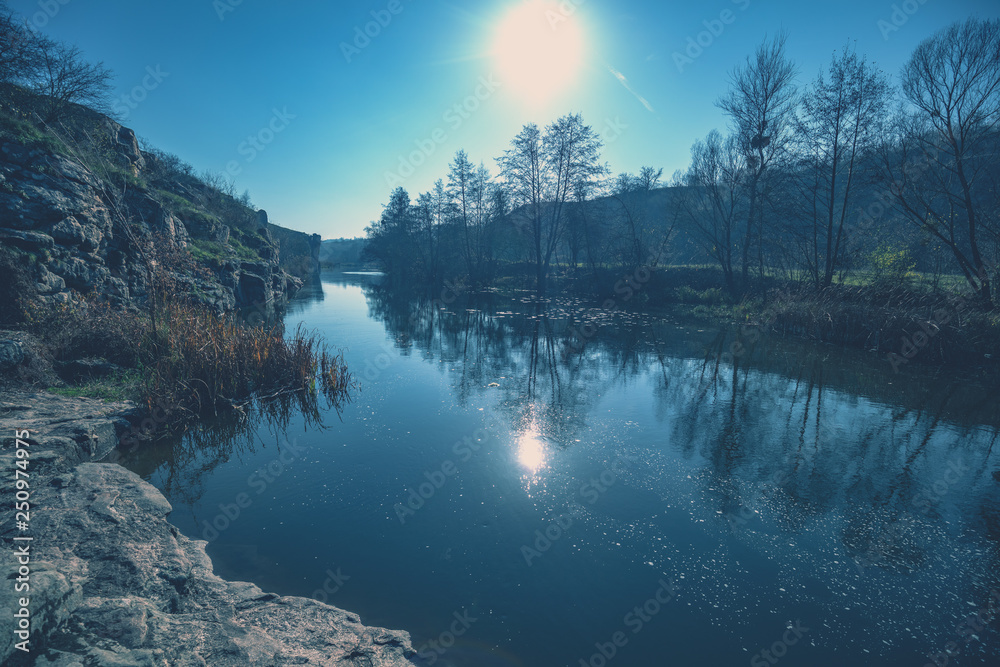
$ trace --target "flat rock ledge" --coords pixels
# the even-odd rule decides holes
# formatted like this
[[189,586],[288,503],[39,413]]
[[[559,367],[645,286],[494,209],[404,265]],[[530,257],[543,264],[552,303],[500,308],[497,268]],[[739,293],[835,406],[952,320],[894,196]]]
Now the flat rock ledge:
[[[203,541],[188,539],[166,520],[172,506],[156,488],[116,463],[96,463],[114,452],[135,411],[129,404],[67,398],[43,393],[0,395],[0,533],[3,543],[0,561],[0,664],[49,666],[328,665],[369,667],[412,666],[413,649],[407,632],[364,626],[356,615],[311,599],[270,595],[251,583],[226,581],[215,575]],[[30,654],[16,649],[14,618],[24,592],[15,592],[19,568],[14,537],[30,535]],[[15,430],[30,430],[30,529],[22,532],[15,524]]]

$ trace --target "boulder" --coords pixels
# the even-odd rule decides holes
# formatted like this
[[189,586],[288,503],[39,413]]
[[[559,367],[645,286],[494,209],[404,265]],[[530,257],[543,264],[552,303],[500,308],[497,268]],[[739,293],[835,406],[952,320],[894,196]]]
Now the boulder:
[[63,245],[69,246],[82,244],[86,238],[83,228],[75,218],[71,216],[64,219],[52,227],[50,233],[55,241]]
[[50,270],[63,278],[67,285],[82,292],[88,292],[100,286],[106,281],[110,274],[107,268],[99,264],[96,260],[86,261],[79,257],[72,256],[52,261],[49,266]]
[[12,340],[0,340],[0,371],[4,371],[9,370],[22,364],[26,358],[26,354],[23,346],[21,342]]
[[52,236],[43,233],[32,231],[26,231],[4,228],[0,228],[0,241],[30,251],[49,250],[54,247],[54,240]]
[[269,282],[264,277],[244,271],[240,275],[237,296],[239,305],[249,305],[269,303],[273,296]]
[[45,264],[38,263],[39,276],[36,283],[40,294],[44,295],[48,295],[60,292],[66,289],[65,279],[49,271]]

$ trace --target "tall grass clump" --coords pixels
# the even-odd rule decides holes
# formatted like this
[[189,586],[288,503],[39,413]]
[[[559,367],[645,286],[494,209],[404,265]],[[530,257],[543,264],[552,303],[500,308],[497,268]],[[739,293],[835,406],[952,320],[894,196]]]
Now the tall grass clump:
[[305,330],[301,325],[288,337],[282,323],[250,326],[232,314],[219,314],[199,306],[182,302],[168,302],[160,313],[160,322],[151,357],[150,373],[146,389],[146,400],[153,405],[168,404],[195,416],[216,415],[229,410],[243,410],[251,402],[296,393],[310,395],[309,403],[322,393],[334,407],[348,400],[352,380],[340,354],[332,354],[319,336]]
[[62,388],[62,394],[107,397],[111,388],[115,399],[130,399],[151,414],[167,415],[156,420],[169,431],[185,430],[196,418],[234,416],[243,421],[250,413],[286,419],[292,407],[301,410],[311,422],[321,421],[320,400],[339,411],[349,399],[353,381],[340,353],[332,353],[322,338],[300,326],[289,334],[282,323],[249,325],[234,314],[219,314],[205,306],[175,295],[160,302],[154,312],[117,307],[95,296],[81,297],[61,303],[35,303],[27,309],[27,329],[37,335],[53,362],[87,358],[102,359],[122,368],[115,376],[86,386]]

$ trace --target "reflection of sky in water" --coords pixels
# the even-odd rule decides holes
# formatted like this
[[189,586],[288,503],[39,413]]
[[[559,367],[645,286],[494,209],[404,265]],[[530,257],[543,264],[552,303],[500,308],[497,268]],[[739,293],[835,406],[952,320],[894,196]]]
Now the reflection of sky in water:
[[[297,316],[345,347],[348,364],[369,376],[340,421],[334,417],[328,432],[298,434],[310,448],[309,466],[291,468],[209,549],[219,564],[278,592],[309,595],[333,563],[352,578],[331,603],[361,614],[364,622],[408,629],[418,643],[439,636],[456,610],[468,609],[481,619],[437,664],[464,667],[517,664],[533,667],[576,666],[621,627],[624,613],[653,594],[661,576],[678,582],[681,589],[650,630],[632,638],[613,665],[745,665],[799,617],[812,630],[780,666],[921,665],[957,637],[954,627],[1000,584],[1000,486],[990,476],[1000,465],[994,430],[980,424],[996,418],[990,392],[952,378],[889,375],[870,357],[782,339],[738,367],[704,362],[704,352],[729,348],[708,327],[646,329],[634,314],[619,322],[605,314],[583,353],[567,352],[557,324],[516,303],[498,302],[499,319],[461,304],[407,328],[412,311],[350,285],[327,286],[325,301],[297,305]],[[191,536],[245,485],[248,474],[275,456],[269,449],[204,465],[203,454],[173,473],[164,463],[152,477],[159,486],[198,477],[199,491],[169,493],[175,523]],[[458,469],[401,525],[392,508],[450,459]],[[518,550],[574,506],[572,525],[528,567]],[[996,664],[1000,642],[991,626],[951,664]],[[970,468],[925,510],[912,502],[935,487],[956,460]],[[456,456],[453,445],[481,428],[495,436],[467,458]],[[594,495],[587,486],[619,458],[627,462],[606,491]],[[242,566],[226,551],[253,544],[256,565]],[[563,320],[578,310],[576,302],[549,306]]]

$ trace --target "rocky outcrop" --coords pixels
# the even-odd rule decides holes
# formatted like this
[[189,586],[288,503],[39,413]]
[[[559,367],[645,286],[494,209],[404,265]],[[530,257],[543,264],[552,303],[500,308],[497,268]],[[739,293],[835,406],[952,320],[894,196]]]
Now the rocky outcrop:
[[281,268],[289,274],[308,284],[318,280],[320,267],[320,255],[322,243],[322,238],[318,234],[309,235],[280,227],[269,222],[266,212],[258,211],[258,224],[268,232],[277,243],[280,252],[279,261]]
[[[133,131],[95,113],[97,130],[111,152],[98,153],[77,148],[62,151],[50,146],[27,145],[0,138],[0,242],[29,254],[40,295],[48,301],[66,301],[69,291],[104,294],[112,302],[125,304],[143,300],[147,294],[147,270],[124,228],[132,229],[135,237],[186,248],[203,241],[212,247],[212,261],[204,261],[210,275],[183,275],[176,278],[190,287],[189,295],[220,311],[243,307],[279,309],[302,283],[303,277],[318,268],[318,238],[269,224],[266,213],[249,211],[249,220],[259,220],[258,229],[234,239],[236,222],[222,215],[247,216],[248,208],[189,175],[179,175],[185,182],[171,180],[158,157],[140,150]],[[247,252],[257,255],[247,266]],[[241,244],[237,249],[229,247],[234,241]],[[219,210],[210,210],[209,199]]]
[[[4,512],[0,523],[5,553],[12,553],[14,536],[31,536],[30,549],[30,655],[14,648],[19,639],[10,632],[0,633],[0,660],[3,664],[70,665],[284,665],[291,664],[389,666],[411,665],[412,648],[407,633],[363,626],[357,616],[314,600],[268,594],[252,584],[225,581],[214,575],[202,542],[185,537],[165,519],[172,507],[158,490],[115,463],[97,461],[114,457],[119,438],[135,414],[132,406],[58,397],[48,394],[15,394],[0,402],[0,471],[14,471],[17,460],[15,430],[29,429],[31,506],[30,529],[18,530],[12,512]],[[13,587],[19,565],[9,556],[0,560],[0,570],[8,583],[0,588],[0,617],[11,619],[20,605]],[[0,504],[14,507],[13,484],[0,486]]]

